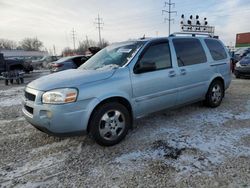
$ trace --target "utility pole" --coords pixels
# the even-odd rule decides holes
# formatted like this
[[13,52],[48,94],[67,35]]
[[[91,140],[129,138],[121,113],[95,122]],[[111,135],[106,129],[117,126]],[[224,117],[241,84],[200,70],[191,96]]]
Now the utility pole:
[[168,0],[168,2],[165,2],[165,6],[166,8],[168,5],[168,10],[162,10],[162,14],[167,13],[168,13],[168,18],[166,18],[164,19],[165,23],[167,20],[169,24],[169,36],[171,33],[171,21],[173,21],[175,20],[171,18],[171,16],[173,13],[177,14],[177,11],[171,11],[172,6],[176,5],[174,4],[176,3],[171,3],[171,0]]
[[90,47],[89,44],[88,34],[87,36],[86,34],[86,42],[88,47]]
[[54,57],[56,54],[56,48],[54,44],[53,47]]
[[72,32],[72,37],[74,49],[75,52],[76,49],[75,44],[76,36],[76,32],[73,27]]
[[103,26],[104,25],[102,17],[101,19],[98,13],[98,17],[94,20],[96,20],[95,24],[97,25],[96,29],[97,27],[99,34],[99,42],[100,48],[102,44],[101,33],[101,29],[103,29],[102,25]]

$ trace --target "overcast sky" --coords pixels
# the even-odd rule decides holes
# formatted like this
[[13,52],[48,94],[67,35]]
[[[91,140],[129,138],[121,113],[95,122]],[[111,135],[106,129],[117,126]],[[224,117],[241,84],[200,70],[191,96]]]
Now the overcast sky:
[[[164,7],[164,0],[85,0],[0,0],[0,38],[4,38],[19,41],[26,37],[36,37],[44,42],[45,47],[51,49],[55,44],[57,52],[61,52],[63,48],[68,46],[73,47],[71,32],[74,27],[76,31],[77,42],[86,38],[86,34],[90,39],[98,41],[98,32],[94,24],[95,19],[99,13],[104,22],[102,33],[103,38],[111,42],[115,42],[142,37],[143,35],[155,37],[158,31],[158,36],[168,36],[168,24],[164,23],[164,17],[161,11]],[[177,15],[173,15],[176,21],[172,24],[171,32],[180,31],[179,23],[181,14],[189,15],[192,14],[208,18],[209,25],[214,25],[216,33],[223,40],[226,45],[235,44],[236,33],[243,32],[250,32],[250,26],[249,22],[250,14],[250,0],[172,0],[175,4],[174,10],[178,11]]]

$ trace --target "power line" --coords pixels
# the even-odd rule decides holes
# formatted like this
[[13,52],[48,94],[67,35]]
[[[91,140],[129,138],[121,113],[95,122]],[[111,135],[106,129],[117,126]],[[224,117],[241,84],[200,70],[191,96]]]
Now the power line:
[[76,37],[76,32],[74,28],[72,30],[72,37],[74,49],[75,52],[76,49],[75,43]]
[[97,27],[99,34],[99,43],[100,47],[102,44],[101,33],[101,29],[103,29],[103,27],[102,27],[104,24],[102,17],[101,19],[98,13],[98,17],[94,20],[96,20],[95,24],[97,25],[96,29]]
[[171,11],[172,6],[176,5],[174,4],[176,3],[171,3],[171,0],[167,1],[169,2],[165,2],[165,7],[169,6],[168,7],[168,10],[163,9],[162,12],[162,14],[167,13],[168,13],[168,18],[164,18],[165,23],[167,20],[169,24],[169,34],[170,36],[171,28],[171,21],[173,21],[175,20],[171,18],[171,16],[173,13],[177,14],[177,11]]

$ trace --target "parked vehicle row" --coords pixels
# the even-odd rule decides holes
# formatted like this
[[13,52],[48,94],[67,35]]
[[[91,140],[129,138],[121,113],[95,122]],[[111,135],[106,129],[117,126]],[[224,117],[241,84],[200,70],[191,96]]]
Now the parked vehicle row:
[[51,63],[49,66],[50,70],[52,73],[61,71],[69,69],[75,69],[79,67],[88,60],[90,56],[85,56],[81,55],[79,56],[74,56],[64,57],[56,61]]
[[24,82],[23,78],[23,74],[26,73],[30,73],[28,72],[33,71],[33,67],[29,64],[28,64],[21,60],[7,59],[4,58],[3,54],[0,53],[0,77],[5,80],[5,85],[8,85],[9,83],[13,84],[14,83],[13,81],[15,80],[17,84],[22,83]]
[[234,72],[234,73],[237,79],[238,78],[239,78],[243,76],[250,76],[250,53],[249,53],[238,62],[237,61],[236,66]]
[[22,71],[28,73],[31,71],[33,71],[33,66],[27,63],[22,60],[12,59],[5,59],[3,55],[3,54],[0,53],[0,75],[3,72],[14,70],[17,70]]
[[38,129],[49,134],[58,135],[67,135],[89,133],[101,145],[110,146],[119,143],[126,135],[129,129],[132,128],[133,119],[138,118],[157,111],[184,105],[198,101],[205,101],[206,105],[214,108],[220,105],[231,80],[230,57],[221,41],[217,39],[200,37],[174,36],[163,38],[144,39],[114,44],[105,48],[87,61],[77,69],[68,70],[49,75],[38,79],[28,84],[25,90],[25,97],[23,101],[23,113],[28,122]]
[[[242,48],[240,48],[235,51],[236,52],[231,52],[231,58],[232,68],[232,72],[234,72],[236,68],[236,65],[238,62],[249,54],[250,54],[250,48],[246,47]],[[239,77],[237,76],[236,76],[237,78]]]
[[84,63],[90,58],[102,49],[98,48],[100,47],[91,47],[88,49],[90,53],[89,55],[84,55],[72,56],[64,57],[56,61],[51,63],[49,66],[50,70],[52,73],[61,71],[71,69],[75,69],[79,67]]
[[41,67],[45,68],[49,68],[49,65],[50,63],[58,60],[58,57],[56,56],[45,56],[41,58],[36,60],[32,60],[32,65],[37,68]]

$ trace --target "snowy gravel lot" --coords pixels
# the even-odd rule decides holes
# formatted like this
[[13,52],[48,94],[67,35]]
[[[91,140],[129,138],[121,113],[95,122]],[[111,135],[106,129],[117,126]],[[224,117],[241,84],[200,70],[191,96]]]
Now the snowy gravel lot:
[[[66,138],[58,138],[50,136],[38,131],[25,121],[21,112],[21,101],[24,85],[4,86],[3,81],[0,81],[0,187],[104,187],[250,187],[250,79],[234,79],[221,106],[215,109],[206,108],[199,103],[183,107],[175,110],[159,112],[136,121],[132,130],[123,142],[113,147],[102,147],[98,145],[87,136]],[[26,82],[42,75],[48,74],[48,72],[35,72],[25,78]]]

